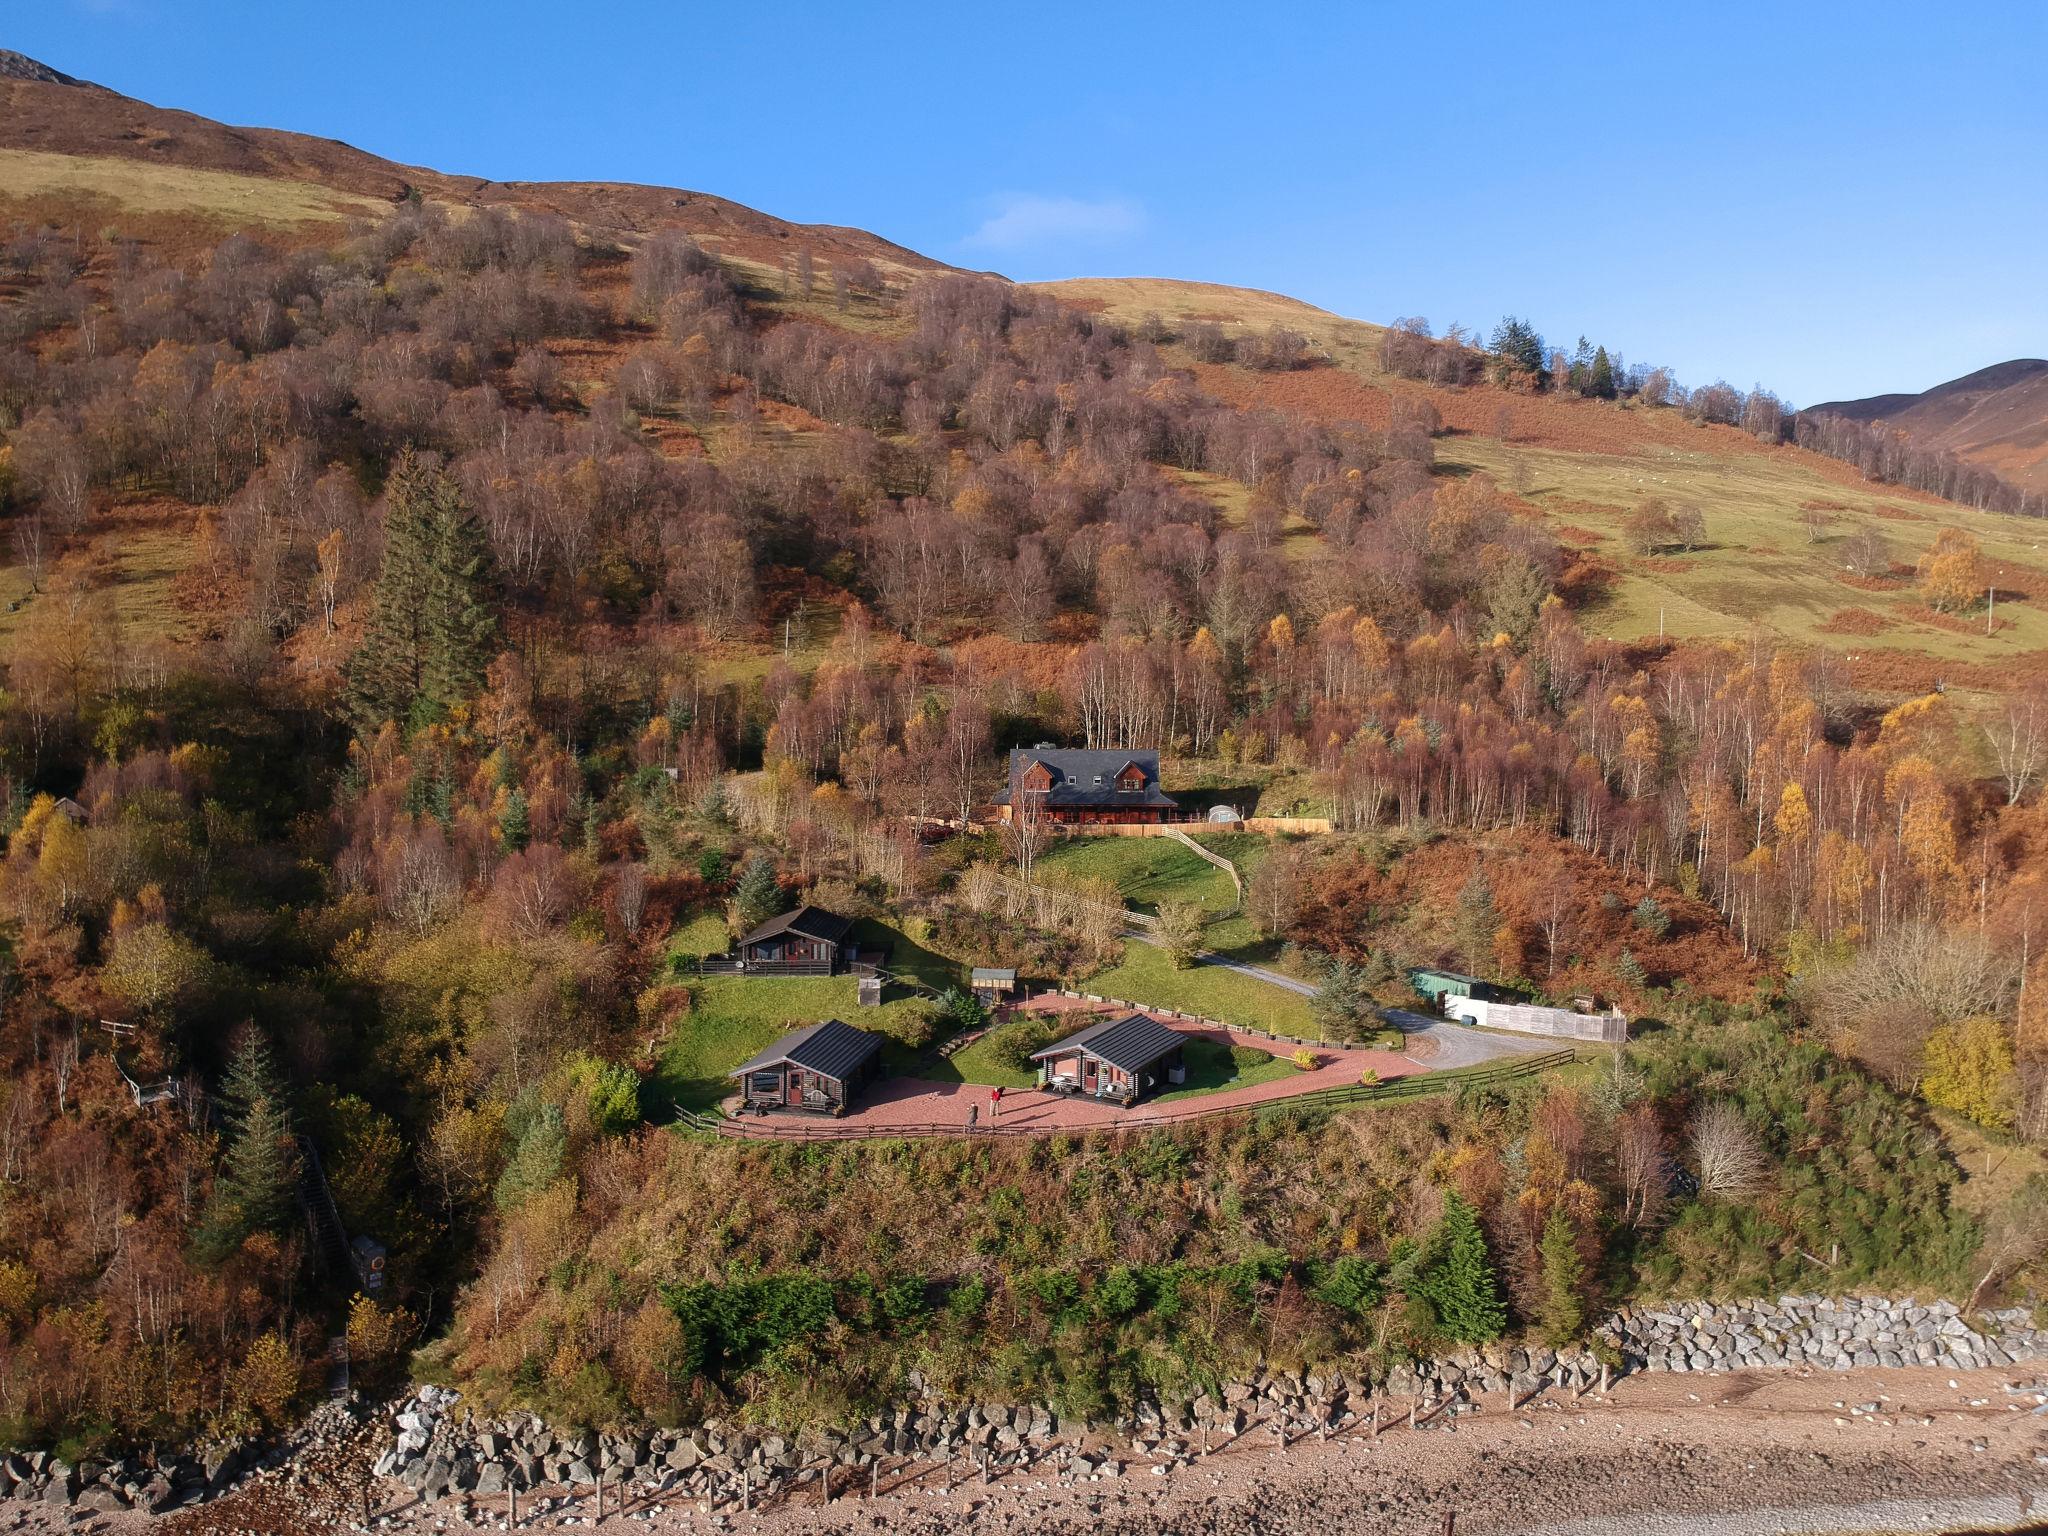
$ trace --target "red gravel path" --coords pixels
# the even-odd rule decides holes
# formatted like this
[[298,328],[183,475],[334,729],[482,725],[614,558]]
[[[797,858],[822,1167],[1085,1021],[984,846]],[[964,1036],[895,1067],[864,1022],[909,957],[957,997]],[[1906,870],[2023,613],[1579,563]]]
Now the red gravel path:
[[[1316,1090],[1357,1085],[1368,1069],[1385,1081],[1426,1071],[1422,1065],[1389,1051],[1325,1046],[1312,1048],[1320,1064],[1314,1069],[1255,1085],[1165,1102],[1146,1100],[1131,1108],[1036,1090],[1005,1089],[994,1124],[999,1127],[1048,1134],[1061,1130],[1144,1125],[1204,1111],[1269,1103]],[[753,1135],[817,1133],[832,1127],[919,1130],[966,1127],[970,1107],[979,1107],[981,1127],[990,1125],[991,1090],[986,1086],[901,1077],[884,1080],[863,1092],[855,1109],[834,1121],[796,1115],[746,1118],[739,1123]],[[1289,1055],[1298,1048],[1227,1029],[1198,1028],[1165,1019],[1169,1026],[1187,1035]],[[1101,1012],[1100,1007],[1078,1000],[1049,997],[1032,1000],[1033,1011]]]

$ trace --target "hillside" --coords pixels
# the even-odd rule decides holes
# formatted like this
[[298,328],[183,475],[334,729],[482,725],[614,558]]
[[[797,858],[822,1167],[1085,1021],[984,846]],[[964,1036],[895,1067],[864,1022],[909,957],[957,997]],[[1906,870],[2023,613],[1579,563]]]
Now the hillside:
[[[2048,1124],[2048,990],[2038,926],[2048,843],[2041,526],[1882,487],[1784,441],[1776,400],[1710,385],[1685,399],[1520,346],[1365,325],[1269,293],[1146,279],[1025,287],[693,194],[590,184],[496,185],[396,165],[329,142],[165,112],[19,61],[5,64],[0,313],[0,1122],[0,1441],[85,1456],[280,1427],[321,1394],[335,1337],[366,1393],[426,1372],[481,1408],[522,1403],[579,1427],[722,1417],[780,1429],[848,1424],[901,1402],[912,1370],[948,1394],[1031,1395],[1092,1419],[1267,1366],[1372,1371],[1456,1344],[1575,1339],[1610,1305],[1835,1287],[2037,1300],[2048,1288],[2048,1197],[2026,1184]],[[1236,832],[1049,846],[1041,821],[992,812],[1016,745],[1142,752],[1190,821],[1221,801],[1265,812]],[[1031,1067],[1089,993],[1179,1019],[1186,1080],[1131,1084],[1200,1117],[1170,1124],[1040,1093]],[[766,1046],[826,1017],[872,1030],[879,1082],[842,1080],[842,1147],[776,1145],[811,1089],[738,1120]],[[1420,1015],[1424,967],[1561,1007],[1583,996],[1632,1020],[1629,1041],[1487,1065],[1502,1040]],[[846,959],[723,962],[728,946],[801,903],[847,918]],[[979,967],[1014,969],[1032,1005],[991,1015],[959,986]],[[358,1297],[349,1235],[383,1247],[382,1291]]]
[[[1587,629],[1620,640],[1740,638],[1757,628],[1843,653],[1854,681],[1881,694],[1950,683],[1992,685],[2014,667],[2048,672],[2048,530],[2040,520],[1979,510],[1901,487],[1876,484],[1837,460],[1788,444],[1768,444],[1735,427],[1691,422],[1675,410],[1537,395],[1479,384],[1443,389],[1390,373],[1381,360],[1385,327],[1345,318],[1284,296],[1222,285],[1150,278],[1073,280],[1032,285],[1060,301],[1136,328],[1152,317],[1167,325],[1163,346],[1221,400],[1296,418],[1388,429],[1398,400],[1433,410],[1444,425],[1433,455],[1443,472],[1490,475],[1559,540],[1588,562]],[[2001,618],[1992,632],[1928,610],[1914,587],[1913,565],[1943,525],[1966,529],[2001,575]],[[1210,322],[1234,337],[1289,326],[1310,342],[1308,365],[1278,372],[1198,361],[1180,334],[1193,322]],[[1702,511],[1708,540],[1696,549],[1645,556],[1632,549],[1622,526],[1635,506],[1649,496]],[[1843,550],[1867,529],[1888,549],[1888,569],[1874,576],[1847,570]],[[1288,533],[1290,555],[1308,559],[1320,545],[1312,530],[1297,524]],[[2025,377],[2048,394],[2048,363]],[[1239,508],[1226,488],[1210,487],[1229,512]]]
[[2002,478],[2035,493],[2048,493],[2048,360],[2028,358],[1993,365],[1918,393],[1892,393],[1855,400],[1825,402],[1808,408],[1813,414],[1841,416],[1865,424],[1881,423],[1905,434],[1916,446],[1949,452],[1990,469]]
[[865,259],[904,273],[938,270],[942,264],[862,230],[788,222],[713,195],[677,189],[604,182],[499,182],[394,163],[337,141],[277,129],[228,126],[190,113],[141,102],[14,54],[0,53],[0,219],[39,217],[47,210],[98,202],[111,213],[155,215],[157,236],[175,236],[172,214],[189,215],[188,237],[201,240],[252,225],[320,239],[336,220],[373,214],[412,193],[451,208],[498,207],[558,215],[589,227],[641,234],[659,228],[679,228],[722,254],[775,267],[805,246],[820,258]]

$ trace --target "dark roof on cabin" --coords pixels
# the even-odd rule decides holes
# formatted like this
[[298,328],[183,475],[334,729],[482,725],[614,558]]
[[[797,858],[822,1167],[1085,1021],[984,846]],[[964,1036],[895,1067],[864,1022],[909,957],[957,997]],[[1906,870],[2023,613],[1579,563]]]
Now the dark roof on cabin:
[[727,1076],[740,1077],[764,1068],[786,1062],[841,1082],[881,1051],[879,1038],[835,1019],[828,1019],[787,1034],[752,1059],[731,1071]]
[[1184,1044],[1184,1036],[1147,1014],[1135,1013],[1100,1021],[1032,1055],[1034,1061],[1079,1050],[1126,1071],[1135,1074]]
[[1017,974],[1015,968],[981,967],[973,967],[971,973],[971,981],[1015,981]]
[[738,943],[743,946],[791,932],[801,936],[836,944],[843,940],[851,927],[851,920],[815,906],[806,905],[771,919],[743,937]]
[[[1162,791],[1159,784],[1159,754],[1157,750],[1108,749],[1072,749],[1038,747],[1012,749],[1006,786],[994,797],[997,804],[1010,804],[1013,788],[1022,773],[1035,763],[1045,763],[1056,775],[1055,782],[1041,802],[1049,807],[1078,806],[1173,808],[1178,803]],[[1115,776],[1129,764],[1138,767],[1145,775],[1144,789],[1130,793],[1115,788]]]

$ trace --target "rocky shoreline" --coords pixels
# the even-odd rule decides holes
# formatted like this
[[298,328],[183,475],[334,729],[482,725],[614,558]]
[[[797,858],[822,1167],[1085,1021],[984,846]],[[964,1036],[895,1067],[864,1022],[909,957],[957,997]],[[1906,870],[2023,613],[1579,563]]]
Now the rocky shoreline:
[[1951,1301],[1793,1295],[1771,1301],[1623,1310],[1596,1327],[1591,1348],[1494,1347],[1393,1366],[1376,1380],[1353,1372],[1266,1372],[1177,1404],[1145,1399],[1110,1424],[1080,1423],[1043,1404],[948,1403],[927,1392],[914,1372],[909,1401],[858,1426],[795,1437],[714,1420],[687,1430],[558,1435],[532,1413],[485,1423],[460,1410],[455,1393],[428,1386],[393,1415],[391,1443],[373,1468],[429,1501],[456,1494],[489,1496],[540,1489],[593,1490],[603,1482],[717,1512],[810,1491],[823,1500],[867,1488],[883,1466],[909,1460],[943,1468],[947,1486],[1027,1471],[1069,1487],[1121,1478],[1133,1461],[1163,1477],[1220,1447],[1256,1434],[1280,1448],[1302,1439],[1469,1414],[1483,1398],[1497,1397],[1510,1408],[1548,1388],[1580,1395],[1629,1373],[1932,1366],[1962,1371],[2048,1358],[2048,1337],[2021,1308],[1982,1314],[1990,1333],[1973,1328]]
[[1286,1446],[1402,1425],[1449,1427],[1487,1402],[1512,1410],[1543,1392],[1575,1400],[1620,1378],[1640,1374],[1935,1367],[1963,1372],[2048,1358],[2048,1336],[2020,1309],[1982,1314],[1975,1328],[1952,1302],[1803,1295],[1756,1302],[1622,1310],[1601,1322],[1589,1348],[1492,1347],[1395,1365],[1376,1377],[1341,1370],[1303,1374],[1265,1371],[1184,1402],[1142,1401],[1111,1423],[1081,1423],[1045,1405],[944,1402],[912,1374],[907,1401],[856,1426],[793,1435],[713,1419],[693,1428],[615,1433],[558,1432],[532,1413],[485,1421],[462,1407],[458,1393],[430,1385],[387,1409],[326,1405],[284,1441],[239,1442],[171,1455],[73,1467],[43,1452],[0,1456],[0,1498],[71,1516],[171,1513],[259,1483],[315,1486],[337,1522],[360,1523],[385,1478],[428,1503],[450,1496],[489,1498],[556,1490],[588,1499],[606,1488],[714,1516],[747,1511],[806,1492],[821,1503],[870,1491],[884,1473],[922,1465],[947,1489],[1027,1475],[1067,1489],[1113,1484],[1131,1474],[1164,1478],[1230,1446]]

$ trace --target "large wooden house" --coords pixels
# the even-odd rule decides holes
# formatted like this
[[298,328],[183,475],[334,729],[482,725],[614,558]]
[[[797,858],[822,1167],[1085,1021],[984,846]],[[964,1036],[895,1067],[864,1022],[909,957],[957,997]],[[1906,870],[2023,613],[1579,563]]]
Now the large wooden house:
[[742,1102],[749,1111],[788,1110],[837,1115],[845,1114],[857,1090],[875,1075],[881,1050],[880,1038],[831,1018],[786,1035],[729,1074],[740,1081]]
[[1143,1012],[1101,1019],[1031,1056],[1038,1067],[1040,1085],[1048,1090],[1116,1101],[1128,1106],[1163,1086],[1185,1081],[1184,1036]]
[[1004,822],[1029,814],[1044,822],[1067,825],[1160,823],[1171,819],[1178,803],[1161,789],[1157,750],[1103,749],[1064,749],[1044,745],[1011,751],[1007,783],[994,799]]

